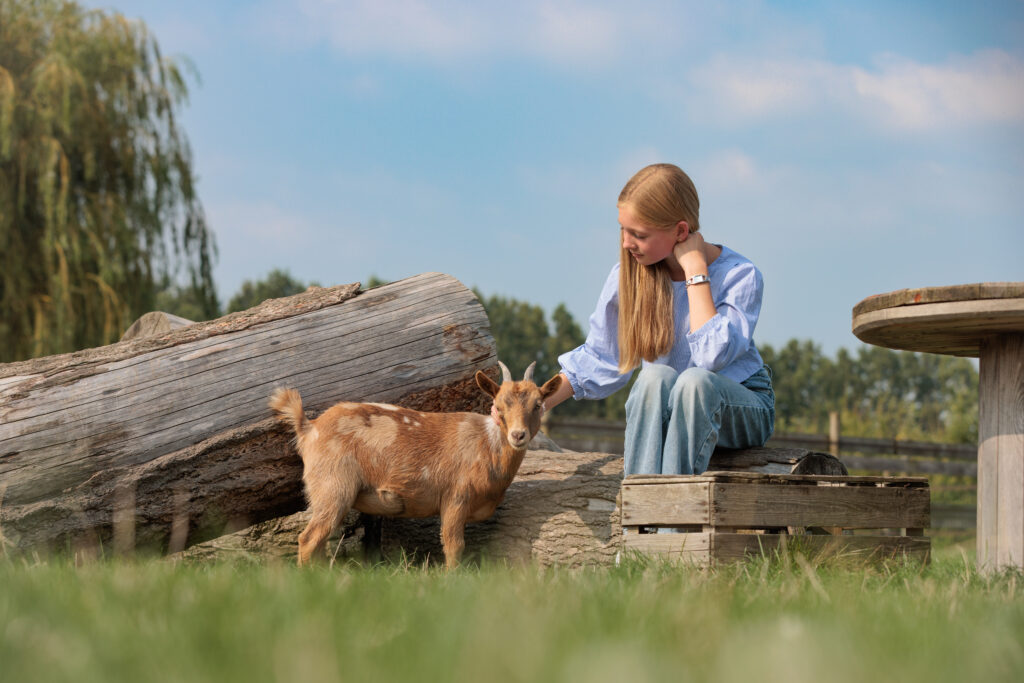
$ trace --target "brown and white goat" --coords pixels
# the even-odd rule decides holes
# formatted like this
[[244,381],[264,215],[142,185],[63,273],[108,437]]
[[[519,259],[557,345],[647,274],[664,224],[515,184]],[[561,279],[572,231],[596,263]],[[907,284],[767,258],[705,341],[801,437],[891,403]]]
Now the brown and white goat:
[[269,406],[292,425],[304,466],[303,481],[312,518],[299,537],[298,564],[305,564],[320,549],[351,508],[370,514],[398,517],[441,516],[441,538],[448,568],[457,565],[464,547],[464,524],[491,517],[519,468],[531,439],[539,430],[544,400],[555,392],[563,380],[557,375],[538,388],[532,379],[533,363],[519,382],[512,381],[508,368],[499,362],[504,377],[501,386],[479,371],[474,375],[479,388],[494,399],[500,425],[489,415],[461,412],[447,413],[423,412],[385,404],[344,402],[334,405],[313,421],[306,420],[298,391],[278,388],[270,399]]

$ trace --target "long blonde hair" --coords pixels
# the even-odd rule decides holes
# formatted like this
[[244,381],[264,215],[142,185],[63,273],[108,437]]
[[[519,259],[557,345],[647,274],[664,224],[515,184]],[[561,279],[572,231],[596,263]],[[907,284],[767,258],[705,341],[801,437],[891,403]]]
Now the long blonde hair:
[[[664,261],[647,266],[639,264],[626,249],[622,247],[620,258],[618,330],[620,372],[625,373],[638,366],[642,360],[653,361],[669,352],[675,342],[673,292],[669,269]],[[628,205],[641,223],[652,228],[667,230],[675,228],[680,221],[687,221],[691,232],[699,231],[699,201],[695,186],[687,174],[673,164],[654,164],[641,169],[627,183],[620,194],[618,205]]]

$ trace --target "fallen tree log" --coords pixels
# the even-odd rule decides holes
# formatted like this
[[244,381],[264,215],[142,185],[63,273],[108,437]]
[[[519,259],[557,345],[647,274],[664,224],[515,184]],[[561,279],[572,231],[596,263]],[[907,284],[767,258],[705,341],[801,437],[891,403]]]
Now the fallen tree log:
[[[623,477],[623,456],[604,453],[555,452],[547,450],[548,440],[541,450],[529,450],[501,505],[490,519],[467,525],[465,561],[474,562],[483,557],[498,561],[568,566],[612,564],[620,547],[621,531],[618,496]],[[351,512],[328,547],[328,556],[338,558],[362,558],[368,551],[366,544],[378,547],[386,557],[443,563],[438,519],[377,519]],[[177,556],[181,561],[232,560],[260,561],[273,560],[295,561],[297,538],[310,518],[306,511],[270,521],[196,545]],[[717,450],[710,461],[712,470],[779,473],[820,468],[823,461],[834,467],[833,456],[800,449],[755,448],[735,451]]]
[[360,293],[358,284],[309,291],[206,323],[195,324],[160,335],[70,354],[0,366],[0,540],[7,549],[19,550],[112,543],[127,548],[137,543],[162,549],[219,535],[227,526],[237,528],[302,509],[301,463],[289,444],[291,435],[271,418],[265,403],[274,386],[293,386],[302,393],[306,409],[318,413],[339,400],[384,401],[420,409],[487,411],[489,403],[472,379],[478,369],[492,370],[497,360],[486,314],[474,295],[457,280],[442,274],[425,274]]

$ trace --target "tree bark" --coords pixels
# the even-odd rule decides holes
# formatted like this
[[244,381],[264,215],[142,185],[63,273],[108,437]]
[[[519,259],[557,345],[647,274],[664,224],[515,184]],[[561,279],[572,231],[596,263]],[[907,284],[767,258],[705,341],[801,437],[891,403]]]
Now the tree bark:
[[166,550],[177,528],[177,543],[194,542],[303,508],[300,461],[289,443],[293,436],[271,418],[266,402],[274,386],[298,388],[307,410],[318,413],[340,400],[385,401],[424,410],[468,410],[486,413],[490,401],[476,387],[472,377],[477,369],[493,370],[497,356],[485,312],[474,295],[459,282],[444,274],[426,274],[362,293],[359,284],[312,290],[206,323],[195,324],[163,335],[70,354],[0,366],[0,542],[10,550],[118,544],[115,531],[131,532],[136,543]]

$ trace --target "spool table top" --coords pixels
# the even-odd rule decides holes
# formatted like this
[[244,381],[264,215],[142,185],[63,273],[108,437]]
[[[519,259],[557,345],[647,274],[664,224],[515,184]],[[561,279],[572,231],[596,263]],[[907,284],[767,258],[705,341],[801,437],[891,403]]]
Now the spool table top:
[[854,306],[852,314],[852,332],[862,341],[887,348],[962,356],[979,357],[982,340],[993,335],[1019,333],[1024,335],[1024,282],[970,284],[901,290],[869,297]]

